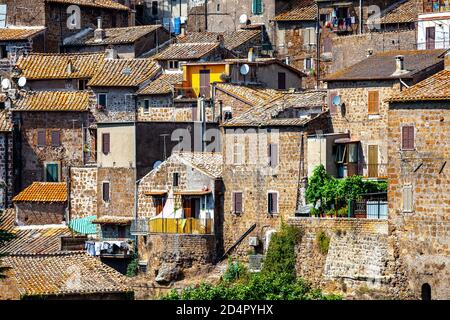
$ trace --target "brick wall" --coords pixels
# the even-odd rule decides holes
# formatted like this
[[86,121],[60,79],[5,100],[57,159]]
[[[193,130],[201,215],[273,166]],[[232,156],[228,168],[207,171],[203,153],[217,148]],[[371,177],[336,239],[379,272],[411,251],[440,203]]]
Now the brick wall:
[[[449,231],[450,201],[449,187],[450,183],[450,171],[448,162],[450,158],[450,135],[448,102],[429,102],[394,104],[390,105],[388,121],[389,127],[388,135],[389,147],[389,187],[388,191],[389,203],[390,227],[398,246],[398,252],[401,266],[409,289],[416,298],[420,298],[422,285],[428,283],[431,287],[432,299],[449,299],[450,267]],[[408,151],[401,151],[401,125],[414,125],[414,150]],[[404,187],[412,187],[412,212],[405,211],[403,193]],[[445,160],[447,164],[443,167]]]
[[17,215],[18,225],[33,225],[56,224],[61,224],[65,219],[66,203],[51,203],[29,202],[16,202],[15,204]]
[[70,183],[70,218],[75,219],[97,214],[97,167],[72,167],[70,175],[71,178]]

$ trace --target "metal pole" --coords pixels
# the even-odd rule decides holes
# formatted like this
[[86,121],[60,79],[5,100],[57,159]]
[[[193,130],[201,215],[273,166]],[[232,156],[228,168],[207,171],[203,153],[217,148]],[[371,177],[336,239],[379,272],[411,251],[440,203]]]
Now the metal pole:
[[208,31],[208,7],[207,9],[208,2],[209,1],[205,0],[204,5],[205,6],[204,8],[204,12],[205,26],[205,30],[203,31]]
[[317,2],[317,11],[316,34],[316,89],[318,89],[320,84],[319,78],[320,72],[320,12],[319,5]]

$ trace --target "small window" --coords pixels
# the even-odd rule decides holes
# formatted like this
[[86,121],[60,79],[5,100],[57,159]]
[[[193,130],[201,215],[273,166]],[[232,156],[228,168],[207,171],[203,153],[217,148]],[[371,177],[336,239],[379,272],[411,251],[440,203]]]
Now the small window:
[[286,88],[286,74],[283,72],[278,72],[278,89],[281,90],[285,90]]
[[175,60],[169,60],[168,63],[168,69],[179,69],[179,61]]
[[39,130],[37,133],[37,146],[45,146],[46,144],[46,131],[44,130]]
[[149,113],[150,102],[147,98],[145,101],[144,99],[144,110],[143,108],[144,113]]
[[278,144],[274,144],[272,143],[268,145],[268,165],[273,168],[277,167],[278,165],[279,157],[278,148]]
[[61,131],[55,130],[51,132],[51,145],[54,147],[59,147],[61,145],[60,136],[60,132]]
[[174,187],[178,187],[179,185],[179,174],[180,173],[177,172],[173,173],[173,185]]
[[102,198],[104,202],[110,202],[110,183],[108,182],[103,182],[102,185]]
[[233,208],[233,213],[237,214],[241,214],[243,211],[243,207],[242,203],[243,199],[243,196],[242,192],[233,192],[232,194],[233,200],[232,198]]
[[110,153],[110,134],[108,133],[103,133],[102,136],[102,153],[106,155]]
[[408,185],[403,187],[403,211],[406,212],[412,212],[413,210],[413,192],[412,185]]
[[268,213],[271,214],[277,214],[278,212],[278,193],[274,192],[269,192],[268,195]]
[[252,14],[257,15],[258,15],[262,14],[263,10],[263,0],[252,0]]
[[48,163],[46,164],[45,165],[45,181],[48,182],[59,182],[59,164],[57,163]]
[[78,90],[86,90],[87,88],[87,84],[88,80],[87,80],[81,79],[83,80],[78,80]]
[[402,146],[402,150],[414,150],[414,126],[403,126],[402,129],[402,140],[401,144]]
[[165,204],[165,200],[166,200],[164,196],[154,196],[153,198],[154,208],[155,206],[155,211],[156,215],[160,214],[163,210],[163,208]]
[[107,105],[107,94],[103,93],[99,94],[98,95],[98,105],[101,107],[106,107]]
[[158,15],[158,1],[152,1],[151,8],[151,14],[154,16]]
[[369,91],[368,94],[368,113],[371,114],[379,114],[379,92],[377,91]]
[[313,69],[313,59],[311,58],[305,58],[304,61],[304,70],[310,71],[309,70]]
[[216,6],[216,11],[219,12],[220,12],[220,3],[217,3]]

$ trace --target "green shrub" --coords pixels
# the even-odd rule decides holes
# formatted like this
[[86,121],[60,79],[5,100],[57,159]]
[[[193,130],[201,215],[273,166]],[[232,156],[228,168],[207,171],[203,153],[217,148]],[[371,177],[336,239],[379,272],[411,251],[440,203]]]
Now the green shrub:
[[330,240],[330,236],[329,238],[324,231],[320,231],[317,235],[316,238],[317,244],[318,242],[319,249],[322,254],[327,254],[328,252]]
[[127,271],[126,275],[129,277],[133,277],[137,275],[138,269],[138,255],[135,253],[133,253],[132,259],[128,265],[127,267]]
[[223,280],[226,282],[232,282],[240,279],[244,279],[248,278],[248,271],[244,264],[238,261],[236,262],[232,261],[230,256],[230,258],[228,264],[228,266],[223,276]]

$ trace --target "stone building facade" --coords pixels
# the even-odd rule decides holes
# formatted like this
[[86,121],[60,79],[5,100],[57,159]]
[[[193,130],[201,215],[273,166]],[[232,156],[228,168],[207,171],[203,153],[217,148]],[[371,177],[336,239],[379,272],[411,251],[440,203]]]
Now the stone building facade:
[[8,111],[3,110],[0,114],[0,183],[3,185],[0,189],[0,209],[5,209],[11,207],[12,203],[12,198],[15,192],[14,187],[15,183],[16,183],[14,175],[13,150],[14,133],[13,128]]
[[70,207],[70,219],[76,219],[86,217],[86,216],[97,215],[97,166],[72,166],[70,169]]

